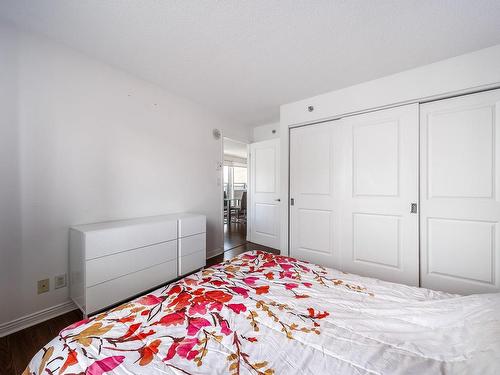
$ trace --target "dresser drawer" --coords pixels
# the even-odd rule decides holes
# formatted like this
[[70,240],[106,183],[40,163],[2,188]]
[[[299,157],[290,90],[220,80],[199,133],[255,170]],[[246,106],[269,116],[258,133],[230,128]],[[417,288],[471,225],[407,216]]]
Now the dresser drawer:
[[153,222],[113,228],[105,230],[98,230],[86,233],[85,237],[86,259],[91,259],[120,252],[163,242],[177,239],[177,222],[173,220],[169,221]]
[[185,256],[196,252],[205,251],[206,249],[206,234],[204,233],[191,236],[182,238],[179,239],[179,256]]
[[122,276],[145,269],[166,261],[176,259],[177,255],[177,240],[171,241],[135,249],[122,252],[86,261],[86,286],[88,287]]
[[179,237],[184,237],[206,232],[206,217],[202,215],[192,215],[194,216],[181,217],[178,221],[178,225]]
[[87,314],[93,313],[110,305],[120,302],[144,291],[164,283],[176,277],[177,265],[176,259],[130,274],[102,283],[86,289],[86,310]]
[[204,249],[203,251],[199,251],[185,256],[179,257],[179,266],[178,264],[179,272],[178,276],[181,276],[194,271],[203,267],[206,265],[206,253]]

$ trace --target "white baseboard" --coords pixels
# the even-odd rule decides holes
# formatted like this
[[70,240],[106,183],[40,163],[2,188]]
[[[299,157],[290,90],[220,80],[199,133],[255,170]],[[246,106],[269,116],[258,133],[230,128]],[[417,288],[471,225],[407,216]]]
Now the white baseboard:
[[207,252],[207,259],[209,259],[221,254],[223,254],[224,250],[221,248],[217,248],[212,250],[211,250]]
[[4,323],[0,324],[0,337],[3,337],[13,333],[37,324],[71,311],[77,309],[77,307],[70,299],[69,301],[44,309],[39,311],[16,319],[9,322]]

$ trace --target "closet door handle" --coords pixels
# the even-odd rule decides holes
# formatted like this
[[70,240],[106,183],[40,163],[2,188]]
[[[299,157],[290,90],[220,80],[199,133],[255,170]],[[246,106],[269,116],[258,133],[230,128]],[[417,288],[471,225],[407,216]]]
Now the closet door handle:
[[278,199],[273,199],[277,202],[280,202],[281,200],[279,197]]
[[418,208],[417,203],[413,202],[412,204],[411,202],[410,209],[410,213],[415,214],[417,214],[418,210]]

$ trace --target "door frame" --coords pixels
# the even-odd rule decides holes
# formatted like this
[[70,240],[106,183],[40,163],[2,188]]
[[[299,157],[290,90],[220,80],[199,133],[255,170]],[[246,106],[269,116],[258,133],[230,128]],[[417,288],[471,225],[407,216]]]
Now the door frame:
[[250,177],[250,162],[249,147],[250,141],[246,139],[239,138],[232,135],[226,135],[224,131],[221,131],[220,142],[220,160],[217,164],[217,168],[218,172],[217,177],[218,181],[220,181],[219,185],[220,187],[219,192],[220,222],[222,238],[222,242],[221,251],[216,254],[211,255],[212,257],[224,253],[224,203],[223,199],[224,189],[224,152],[225,148],[224,144],[224,140],[227,139],[234,142],[244,144],[246,145],[247,165],[247,217],[246,240],[249,241],[249,220],[248,201],[250,193],[250,183],[249,185]]

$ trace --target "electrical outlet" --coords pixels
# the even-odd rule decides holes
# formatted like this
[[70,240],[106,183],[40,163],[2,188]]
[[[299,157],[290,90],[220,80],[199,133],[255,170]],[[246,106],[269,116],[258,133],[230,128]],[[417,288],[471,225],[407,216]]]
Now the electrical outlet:
[[66,274],[62,274],[62,275],[55,276],[54,283],[54,288],[57,289],[62,288],[67,286],[67,278]]
[[45,293],[49,291],[49,279],[42,279],[44,280],[40,280],[37,282],[37,286],[38,294],[40,294]]

